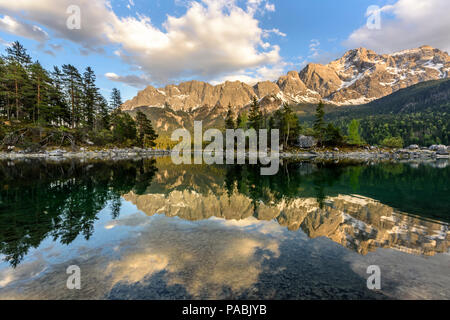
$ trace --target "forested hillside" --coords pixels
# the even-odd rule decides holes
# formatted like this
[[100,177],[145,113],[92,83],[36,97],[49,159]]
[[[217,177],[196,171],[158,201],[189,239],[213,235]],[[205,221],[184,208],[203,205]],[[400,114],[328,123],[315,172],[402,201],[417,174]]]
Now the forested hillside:
[[[450,79],[421,83],[399,91],[391,95],[361,106],[327,108],[325,118],[346,132],[349,124],[352,120],[357,119],[360,125],[360,134],[364,141],[370,144],[380,144],[387,138],[401,138],[404,145],[415,144],[426,146],[434,144],[450,144]],[[311,124],[310,108],[305,107],[307,113],[304,117],[300,112],[300,120]]]

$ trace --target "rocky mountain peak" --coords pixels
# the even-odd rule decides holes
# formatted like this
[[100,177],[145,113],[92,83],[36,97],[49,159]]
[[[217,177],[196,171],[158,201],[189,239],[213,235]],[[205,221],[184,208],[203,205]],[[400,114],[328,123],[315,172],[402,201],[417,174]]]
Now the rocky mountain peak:
[[128,101],[121,107],[125,110],[131,110],[138,107],[162,107],[166,104],[170,105],[173,110],[191,112],[197,109],[212,108],[218,105],[227,107],[230,103],[237,112],[249,104],[254,96],[258,97],[263,103],[270,103],[270,109],[276,108],[285,103],[316,103],[322,100],[332,104],[340,105],[363,104],[383,97],[401,89],[424,81],[448,78],[450,69],[450,58],[447,52],[425,45],[419,48],[411,49],[389,54],[380,54],[365,48],[359,48],[347,51],[342,57],[325,65],[314,63],[308,64],[301,72],[291,71],[281,77],[275,82],[263,81],[252,86],[239,81],[228,81],[215,86],[208,83],[194,80],[157,89],[151,86],[139,92],[136,97]]
[[300,73],[300,76],[302,80],[308,88],[320,94],[321,97],[326,97],[338,90],[342,82],[335,70],[326,66],[319,64],[311,63],[304,68]]
[[285,93],[290,94],[297,94],[302,92],[306,92],[307,89],[306,86],[301,80],[299,76],[299,73],[295,71],[291,71],[285,76],[280,77],[278,81],[277,80],[277,84],[281,90]]
[[273,95],[277,96],[281,91],[279,84],[269,81],[258,82],[254,87],[255,93],[258,97],[273,96]]

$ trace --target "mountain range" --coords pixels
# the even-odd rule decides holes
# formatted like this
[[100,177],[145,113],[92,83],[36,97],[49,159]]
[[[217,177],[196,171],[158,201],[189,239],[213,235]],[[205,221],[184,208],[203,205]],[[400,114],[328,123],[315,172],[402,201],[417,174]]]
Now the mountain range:
[[122,105],[122,110],[134,112],[138,108],[146,113],[154,121],[159,132],[169,130],[172,126],[189,128],[194,120],[203,120],[207,126],[222,122],[230,104],[236,114],[248,106],[255,95],[267,113],[278,109],[284,102],[292,105],[305,104],[315,104],[322,100],[330,105],[340,106],[349,105],[362,105],[387,96],[400,90],[422,82],[449,78],[450,60],[448,53],[428,46],[422,47],[389,54],[379,54],[365,48],[360,48],[348,51],[340,58],[326,65],[311,63],[299,72],[291,71],[274,82],[268,81],[259,82],[252,86],[239,81],[227,82],[215,86],[205,82],[197,81],[184,82],[177,85],[169,85],[164,88],[157,88],[150,86],[139,92],[137,96]]

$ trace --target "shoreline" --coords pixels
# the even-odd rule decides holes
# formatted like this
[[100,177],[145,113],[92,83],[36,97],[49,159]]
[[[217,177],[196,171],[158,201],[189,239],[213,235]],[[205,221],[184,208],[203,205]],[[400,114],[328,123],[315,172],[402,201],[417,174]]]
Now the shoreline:
[[432,151],[428,149],[411,150],[407,149],[394,149],[392,150],[378,149],[376,150],[358,150],[346,151],[332,150],[334,151],[326,150],[314,150],[303,152],[285,152],[282,157],[285,158],[304,160],[314,159],[319,160],[376,160],[405,161],[409,160],[411,161],[416,160],[430,161],[444,159],[450,159],[449,151]]
[[72,159],[89,160],[127,160],[139,158],[148,158],[156,156],[167,156],[171,154],[172,151],[135,148],[127,148],[121,149],[117,148],[113,149],[95,150],[89,150],[82,148],[78,151],[70,151],[62,149],[51,150],[36,152],[25,152],[21,151],[17,152],[0,152],[0,160],[13,160],[30,159],[53,160],[68,160]]
[[[427,149],[394,149],[390,150],[374,148],[375,149],[340,150],[336,148],[332,150],[314,149],[310,149],[282,152],[278,153],[281,159],[307,161],[378,161],[408,161],[431,162],[439,160],[450,160],[449,150],[439,150],[435,151]],[[173,152],[168,150],[140,149],[142,148],[136,148],[90,150],[82,148],[77,151],[70,151],[62,149],[50,150],[32,153],[27,153],[23,151],[0,152],[0,160],[13,160],[30,159],[53,160],[69,160],[73,159],[88,160],[125,160],[142,159],[160,156],[170,156]],[[246,155],[248,158],[249,154],[247,151]]]

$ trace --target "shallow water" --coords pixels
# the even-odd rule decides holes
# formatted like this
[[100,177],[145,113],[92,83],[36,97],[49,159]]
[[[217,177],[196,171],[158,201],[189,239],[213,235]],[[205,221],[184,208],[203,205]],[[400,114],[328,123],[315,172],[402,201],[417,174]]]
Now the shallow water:
[[[168,157],[153,160],[85,163],[75,161],[56,163],[33,161],[0,163],[0,299],[344,299],[450,299],[450,276],[449,233],[450,211],[449,189],[450,167],[446,161],[430,164],[372,164],[287,162],[276,176],[260,176],[258,166],[241,166],[173,165]],[[66,285],[69,275],[65,272],[70,265],[79,266],[81,271],[81,290],[69,290]],[[381,271],[381,290],[367,289],[367,267],[378,265]]]

